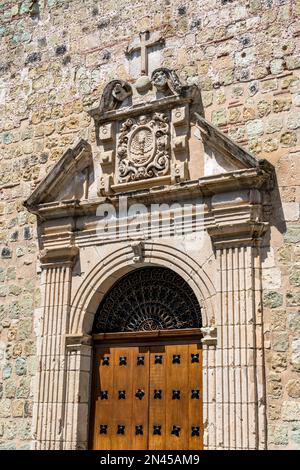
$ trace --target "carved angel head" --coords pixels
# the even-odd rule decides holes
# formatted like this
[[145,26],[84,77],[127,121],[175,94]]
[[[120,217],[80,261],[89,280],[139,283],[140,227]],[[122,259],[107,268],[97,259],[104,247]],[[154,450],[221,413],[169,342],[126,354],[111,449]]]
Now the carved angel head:
[[184,88],[184,85],[182,85],[175,71],[169,69],[164,67],[157,69],[153,71],[151,79],[152,83],[157,89],[158,91],[165,92],[169,91],[170,92],[177,95],[181,93]]
[[166,73],[164,70],[160,69],[159,69],[155,71],[154,72],[152,76],[152,83],[159,91],[163,91],[167,89],[168,82],[168,78]]

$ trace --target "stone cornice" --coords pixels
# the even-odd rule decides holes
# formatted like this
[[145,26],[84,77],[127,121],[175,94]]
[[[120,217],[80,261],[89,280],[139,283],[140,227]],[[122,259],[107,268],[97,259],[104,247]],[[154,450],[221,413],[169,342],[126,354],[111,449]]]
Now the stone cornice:
[[141,114],[141,112],[145,113],[163,110],[169,110],[177,106],[189,103],[192,103],[193,99],[192,95],[182,96],[178,96],[174,95],[174,96],[167,97],[146,103],[140,103],[130,107],[126,107],[102,113],[99,112],[99,108],[93,109],[88,111],[88,113],[95,121],[98,125],[113,121],[117,121],[125,119],[129,117],[133,117]]
[[147,204],[188,199],[195,197],[208,197],[217,194],[235,191],[245,189],[261,189],[269,183],[270,173],[259,166],[257,167],[203,177],[197,180],[191,180],[170,185],[165,185],[144,189],[137,189],[130,192],[118,193],[108,197],[100,197],[89,200],[83,200],[73,199],[40,204],[34,207],[27,206],[29,210],[35,213],[44,220],[51,219],[58,219],[64,217],[72,217],[86,215],[95,215],[96,211],[100,204],[106,203],[110,203],[118,207],[119,203],[121,197],[128,197],[131,204],[138,203],[142,203]]

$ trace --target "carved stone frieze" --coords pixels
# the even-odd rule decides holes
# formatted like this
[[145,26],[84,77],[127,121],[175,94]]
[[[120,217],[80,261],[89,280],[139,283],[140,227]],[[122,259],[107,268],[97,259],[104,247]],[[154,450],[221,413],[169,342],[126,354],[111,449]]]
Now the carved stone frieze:
[[118,182],[122,183],[155,177],[167,175],[170,169],[170,129],[168,116],[164,113],[154,113],[151,115],[143,115],[137,118],[130,118],[122,123],[117,148]]

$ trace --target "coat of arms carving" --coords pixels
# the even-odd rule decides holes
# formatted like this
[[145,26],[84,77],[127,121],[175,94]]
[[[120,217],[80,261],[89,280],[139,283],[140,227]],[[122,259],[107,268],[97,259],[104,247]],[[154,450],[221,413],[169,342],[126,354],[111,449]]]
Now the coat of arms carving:
[[170,168],[169,127],[169,117],[164,113],[154,113],[151,115],[143,115],[137,118],[128,118],[121,126],[117,149],[118,167],[118,180],[120,183],[134,181],[168,174]]

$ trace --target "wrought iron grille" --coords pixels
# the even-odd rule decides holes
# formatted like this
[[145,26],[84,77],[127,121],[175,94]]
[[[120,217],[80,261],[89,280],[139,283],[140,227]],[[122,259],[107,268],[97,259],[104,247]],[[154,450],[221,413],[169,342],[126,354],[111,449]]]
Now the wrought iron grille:
[[176,273],[167,268],[148,267],[139,269],[127,274],[114,284],[102,301],[96,314],[93,327],[93,333],[108,332],[141,331],[147,331],[171,329],[197,328],[201,327],[201,310],[195,295],[190,286]]

